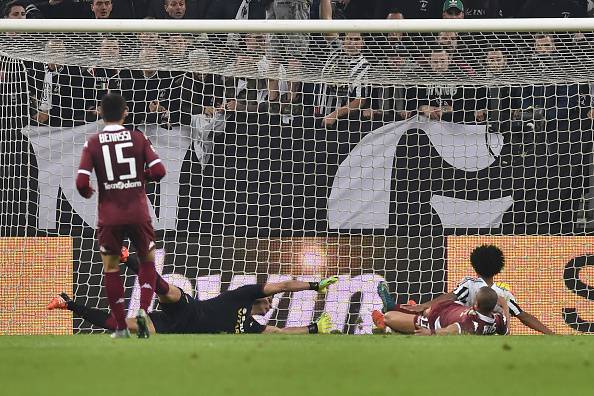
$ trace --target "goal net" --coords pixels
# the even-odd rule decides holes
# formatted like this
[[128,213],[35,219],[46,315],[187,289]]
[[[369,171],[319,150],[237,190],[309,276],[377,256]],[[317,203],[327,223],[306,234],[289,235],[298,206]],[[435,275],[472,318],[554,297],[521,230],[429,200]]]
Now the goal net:
[[[366,334],[372,331],[371,311],[382,307],[375,289],[384,279],[399,303],[427,301],[453,288],[462,277],[474,275],[469,263],[470,250],[483,243],[495,243],[507,254],[507,267],[498,279],[509,284],[520,305],[555,330],[568,333],[594,330],[591,286],[594,246],[590,192],[592,149],[594,26],[576,28],[573,21],[529,29],[518,20],[512,29],[496,20],[478,30],[472,21],[420,21],[355,23],[297,24],[239,22],[206,21],[202,32],[169,32],[157,21],[133,21],[139,32],[117,32],[124,25],[90,24],[87,28],[45,25],[46,33],[17,31],[0,34],[0,237],[71,237],[60,240],[72,245],[72,262],[56,260],[55,244],[37,244],[35,250],[6,248],[0,258],[0,308],[9,318],[0,333],[14,333],[22,317],[40,314],[38,302],[64,290],[88,306],[108,309],[102,289],[101,261],[95,241],[97,199],[85,200],[75,191],[74,180],[84,140],[104,127],[96,108],[105,92],[120,92],[128,102],[127,127],[140,129],[149,137],[168,170],[166,178],[147,187],[153,225],[157,233],[157,267],[166,280],[202,300],[245,284],[338,275],[340,281],[323,296],[310,291],[275,296],[272,310],[260,321],[279,326],[306,325],[325,311],[331,315],[335,331]],[[49,272],[40,272],[44,285],[34,307],[23,305],[23,293],[8,293],[5,285],[26,290],[30,285],[17,282],[37,267],[53,264],[72,267],[72,284],[56,282]],[[139,288],[130,270],[124,278],[130,313],[138,306]],[[78,317],[73,317],[73,332],[100,331]],[[516,333],[527,330],[514,322]]]

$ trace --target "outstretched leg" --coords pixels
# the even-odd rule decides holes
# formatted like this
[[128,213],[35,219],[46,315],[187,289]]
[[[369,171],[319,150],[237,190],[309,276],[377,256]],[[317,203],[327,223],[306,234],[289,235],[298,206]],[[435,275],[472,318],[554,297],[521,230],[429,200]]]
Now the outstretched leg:
[[[86,306],[74,301],[65,293],[61,293],[59,296],[52,298],[51,302],[48,304],[47,309],[52,310],[56,309],[69,310],[96,326],[102,328],[110,330],[116,330],[117,326],[115,316],[103,310]],[[130,332],[134,333],[138,331],[136,321],[134,318],[127,318],[126,323]],[[155,329],[150,318],[147,324],[152,333],[155,333]]]
[[400,333],[407,334],[414,334],[416,328],[415,324],[416,314],[407,313],[399,311],[391,311],[386,313],[384,317],[384,321],[385,325],[389,327],[393,330]]

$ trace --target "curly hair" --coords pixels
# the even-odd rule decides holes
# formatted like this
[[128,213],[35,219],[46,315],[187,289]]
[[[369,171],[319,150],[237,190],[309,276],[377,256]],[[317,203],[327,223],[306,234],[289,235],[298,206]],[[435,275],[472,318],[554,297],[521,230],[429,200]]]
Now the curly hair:
[[500,273],[505,265],[505,259],[502,251],[496,245],[481,245],[473,250],[470,256],[471,265],[478,275],[484,278],[490,278]]

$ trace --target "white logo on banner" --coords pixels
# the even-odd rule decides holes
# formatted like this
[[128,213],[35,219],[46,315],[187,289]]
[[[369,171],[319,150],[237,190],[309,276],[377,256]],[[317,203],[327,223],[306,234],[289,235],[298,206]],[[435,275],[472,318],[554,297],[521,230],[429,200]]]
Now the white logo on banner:
[[[476,172],[492,165],[501,151],[503,144],[503,138],[500,134],[488,133],[485,126],[456,124],[441,122],[419,121],[411,119],[386,125],[367,134],[340,165],[333,182],[328,202],[328,223],[330,229],[385,229],[389,228],[390,206],[394,159],[399,141],[408,130],[421,129],[426,133],[433,146],[446,163],[457,169]],[[454,228],[458,227],[475,228],[499,227],[504,214],[514,202],[511,196],[485,201],[472,201],[446,197],[436,194],[431,199],[431,205],[438,214],[444,228]]]
[[[331,229],[385,229],[389,227],[389,214],[394,158],[399,141],[406,131],[413,129],[421,129],[426,132],[432,144],[444,161],[456,169],[475,172],[493,165],[503,145],[503,137],[499,134],[488,133],[484,126],[409,120],[386,125],[367,134],[340,165],[334,180],[328,203],[328,222]],[[59,188],[78,215],[91,227],[96,227],[96,196],[89,200],[80,197],[75,188],[75,176],[83,146],[87,137],[101,129],[103,124],[96,122],[72,128],[32,127],[24,130],[35,151],[38,170],[39,198],[39,211],[38,228],[43,229],[57,229],[56,217]],[[184,158],[192,143],[200,161],[204,165],[210,161],[213,135],[224,129],[224,119],[220,118],[166,130],[156,125],[146,125],[143,129],[162,159],[168,174],[160,183],[160,204],[159,219],[155,215],[153,209],[149,206],[155,229],[174,229],[177,217],[180,172]],[[472,201],[447,197],[435,193],[430,202],[445,228],[461,227],[478,228],[499,227],[504,214],[514,202],[511,196],[485,201]],[[97,183],[93,174],[92,182],[96,187]]]
[[[38,229],[57,229],[56,218],[59,187],[75,212],[91,227],[96,228],[96,219],[97,195],[88,200],[81,197],[75,189],[75,178],[82,150],[88,136],[103,129],[103,122],[95,122],[71,128],[41,127],[30,127],[23,130],[33,147],[36,157],[38,173],[39,199]],[[151,140],[154,147],[161,158],[167,170],[167,175],[160,183],[160,205],[159,218],[156,217],[149,202],[149,208],[155,229],[175,229],[179,189],[179,180],[182,163],[187,151],[192,143],[190,127],[178,127],[168,130],[155,125],[147,125],[141,128]],[[91,182],[96,188],[97,182],[93,172]],[[120,188],[119,184],[111,188]]]

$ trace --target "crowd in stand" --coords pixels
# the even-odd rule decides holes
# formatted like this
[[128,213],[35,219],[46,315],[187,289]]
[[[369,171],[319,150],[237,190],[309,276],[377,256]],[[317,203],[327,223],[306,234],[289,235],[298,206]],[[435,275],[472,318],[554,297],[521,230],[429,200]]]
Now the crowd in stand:
[[[472,34],[444,32],[431,35],[394,33],[374,36],[357,33],[312,37],[298,34],[268,36],[254,33],[237,36],[236,47],[230,47],[232,54],[213,54],[212,45],[196,49],[184,35],[169,34],[163,41],[156,33],[137,34],[137,54],[140,65],[159,58],[184,59],[196,70],[212,69],[213,58],[229,60],[218,74],[148,70],[122,70],[117,66],[122,50],[116,37],[99,36],[97,46],[102,66],[87,69],[57,64],[27,64],[33,124],[71,126],[97,120],[97,101],[109,90],[121,91],[130,103],[129,125],[156,123],[167,129],[175,125],[195,125],[198,117],[208,120],[227,117],[229,113],[280,114],[286,125],[300,116],[314,116],[320,126],[333,128],[348,120],[387,122],[421,115],[431,119],[465,123],[488,123],[491,129],[504,132],[536,127],[565,130],[580,128],[582,121],[593,117],[589,84],[572,84],[484,86],[459,86],[437,83],[445,78],[461,81],[478,77],[495,79],[520,60],[527,60],[526,74],[540,75],[563,70],[564,54],[582,49],[590,41],[582,34],[563,38],[545,33],[521,37],[513,49],[492,39],[482,47]],[[308,0],[52,0],[40,3],[29,0],[13,0],[4,5],[4,18],[106,18],[225,19],[241,18],[298,19],[321,18],[491,18],[514,17],[586,17],[590,8],[586,0],[511,1],[507,0]],[[279,70],[278,75],[311,72],[310,57],[315,49],[315,59],[320,59],[320,80],[334,81],[332,77],[338,69],[348,76],[348,84],[324,83],[317,84],[261,78],[223,77],[223,69],[257,70],[249,75],[269,75],[271,70]],[[370,85],[363,82],[373,75],[421,75],[429,77],[436,84],[414,86],[403,84]],[[45,51],[65,55],[68,49],[61,39],[51,39]]]
[[[49,0],[45,1],[27,0],[10,0],[1,2],[5,11],[4,16],[34,18],[115,18],[126,19],[143,18],[174,19],[233,19],[239,16],[252,19],[263,19],[270,15],[270,7],[272,3],[292,3],[307,10],[310,18],[330,18],[329,11],[326,7],[332,7],[332,19],[383,19],[390,13],[398,10],[408,19],[442,18],[505,18],[516,17],[531,18],[554,17],[585,17],[592,12],[592,0],[465,0],[462,16],[454,10],[449,11],[443,16],[443,0],[291,0],[287,1],[269,0]],[[10,4],[21,11],[11,10]]]

